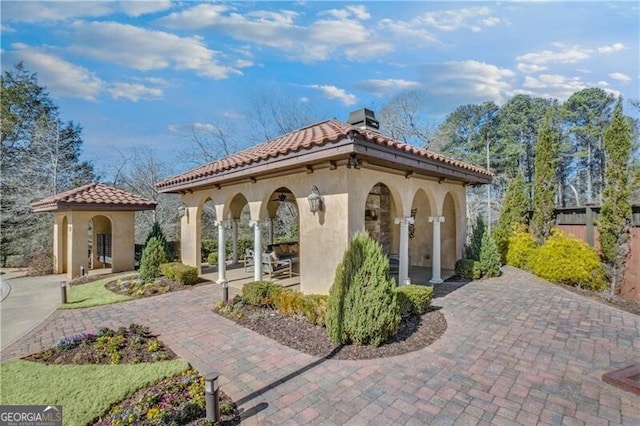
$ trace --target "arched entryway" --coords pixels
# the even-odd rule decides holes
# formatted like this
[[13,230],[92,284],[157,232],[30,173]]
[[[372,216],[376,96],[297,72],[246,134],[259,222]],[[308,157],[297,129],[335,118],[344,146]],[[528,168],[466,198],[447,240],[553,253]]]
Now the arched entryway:
[[88,235],[89,259],[88,264],[90,269],[96,269],[111,268],[113,263],[112,257],[113,233],[111,220],[107,216],[101,215],[97,215],[92,217],[88,224]]
[[365,231],[369,233],[373,239],[377,241],[382,247],[385,252],[389,254],[398,254],[399,235],[394,224],[394,219],[398,216],[396,207],[393,196],[389,188],[383,183],[380,182],[372,187],[367,196],[364,210],[365,224]]

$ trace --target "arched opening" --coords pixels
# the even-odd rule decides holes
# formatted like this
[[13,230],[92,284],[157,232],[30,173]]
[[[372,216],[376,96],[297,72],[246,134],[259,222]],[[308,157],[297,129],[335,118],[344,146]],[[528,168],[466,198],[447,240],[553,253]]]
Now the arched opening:
[[279,187],[270,195],[266,204],[266,208],[269,219],[267,224],[266,247],[265,254],[269,255],[271,264],[266,261],[266,272],[271,275],[278,274],[288,276],[299,273],[300,244],[299,235],[299,214],[296,197],[288,187]]
[[93,217],[89,222],[88,229],[89,244],[88,245],[88,264],[90,269],[95,269],[112,268],[112,226],[111,221],[107,216],[98,215]]
[[364,213],[365,219],[365,231],[382,246],[383,250],[387,253],[397,253],[399,244],[399,230],[393,224],[394,218],[397,217],[396,206],[390,190],[385,184],[378,182],[369,192],[366,200]]
[[432,266],[433,246],[433,226],[429,221],[429,217],[434,215],[431,209],[430,203],[426,193],[423,189],[419,189],[416,193],[412,202],[411,213],[414,219],[414,224],[409,226],[409,255],[413,266],[426,267],[430,268]]
[[217,253],[218,229],[215,223],[216,221],[216,214],[215,205],[211,198],[207,198],[202,205],[200,218],[201,224],[200,228],[201,236],[201,262],[208,262],[208,258],[211,253]]
[[441,226],[441,262],[442,268],[452,270],[455,268],[456,256],[457,229],[456,222],[456,211],[454,199],[450,193],[447,193],[444,200],[443,207],[443,215],[445,219]]

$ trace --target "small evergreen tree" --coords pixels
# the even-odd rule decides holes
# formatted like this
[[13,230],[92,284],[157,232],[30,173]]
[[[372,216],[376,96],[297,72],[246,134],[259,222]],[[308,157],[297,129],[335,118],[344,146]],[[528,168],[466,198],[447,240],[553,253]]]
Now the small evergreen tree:
[[496,277],[500,275],[500,270],[501,264],[500,259],[500,255],[493,239],[490,233],[486,232],[482,239],[480,258],[480,266],[484,277]]
[[333,341],[340,344],[349,343],[379,345],[396,332],[401,319],[399,306],[394,288],[396,287],[395,282],[389,275],[389,265],[388,260],[379,244],[366,233],[359,233],[353,237],[336,271],[334,282],[330,290],[326,320],[327,332]]
[[629,166],[631,150],[631,136],[630,129],[623,115],[621,103],[618,102],[610,125],[607,129],[604,136],[604,146],[606,154],[605,185],[600,220],[598,226],[600,235],[601,257],[611,284],[610,290],[612,294],[617,294],[622,283],[626,260],[629,251],[630,229],[632,213],[631,202],[631,187],[629,179]]
[[168,242],[167,242],[159,222],[155,221],[153,224],[151,229],[145,241],[145,248],[149,242],[152,238],[156,238],[159,242],[163,250],[166,259],[169,260],[171,259],[171,251]]
[[160,241],[153,236],[148,242],[143,252],[139,272],[139,277],[143,282],[151,281],[160,276],[161,273],[160,269],[160,265],[166,262],[166,258]]
[[539,133],[536,148],[533,190],[533,215],[531,223],[531,231],[534,238],[538,244],[542,245],[548,237],[553,226],[555,205],[556,189],[556,169],[558,158],[558,138],[553,128],[553,116],[551,112],[546,114]]
[[475,224],[472,233],[469,244],[465,248],[465,258],[474,260],[479,262],[481,253],[482,241],[483,237],[486,232],[486,227],[483,220],[481,216],[477,216]]
[[516,225],[526,225],[528,221],[528,213],[529,203],[527,195],[525,182],[522,173],[518,173],[509,183],[507,188],[500,215],[497,225],[493,232],[494,240],[500,255],[501,264],[506,264],[506,257],[508,250],[509,240],[513,234],[513,227]]

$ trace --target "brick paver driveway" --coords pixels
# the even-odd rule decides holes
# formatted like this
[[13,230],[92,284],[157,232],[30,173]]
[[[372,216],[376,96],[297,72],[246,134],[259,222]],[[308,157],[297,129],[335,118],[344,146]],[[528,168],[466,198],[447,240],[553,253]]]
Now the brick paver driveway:
[[603,305],[539,280],[529,274],[507,267],[500,278],[471,283],[433,302],[442,307],[448,322],[447,333],[436,344],[417,352],[387,359],[356,361],[318,359],[282,346],[210,312],[214,301],[220,297],[219,287],[211,285],[176,293],[109,306],[76,311],[57,311],[44,323],[2,353],[3,360],[49,346],[62,337],[103,326],[118,326],[136,322],[147,324],[177,353],[203,372],[214,369],[221,371],[223,390],[235,399],[244,411],[243,423],[254,424],[526,424],[640,424],[640,397],[601,382],[602,373],[640,360],[640,317]]

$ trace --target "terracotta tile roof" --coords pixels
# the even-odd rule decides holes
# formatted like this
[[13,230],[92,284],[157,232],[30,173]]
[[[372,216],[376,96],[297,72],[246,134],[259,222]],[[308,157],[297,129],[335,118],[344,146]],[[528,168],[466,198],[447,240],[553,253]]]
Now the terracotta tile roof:
[[365,141],[385,146],[449,165],[489,177],[494,175],[481,168],[449,158],[431,151],[406,144],[372,131],[363,130],[346,123],[331,119],[295,131],[237,153],[209,163],[163,181],[156,184],[157,188],[162,189],[177,185],[182,185],[226,171],[237,168],[241,168],[259,162],[339,141],[355,133],[361,136]]
[[31,206],[34,212],[52,211],[62,209],[69,209],[88,210],[92,209],[101,210],[107,209],[122,210],[154,210],[157,203],[123,190],[100,183],[94,182],[32,203]]

